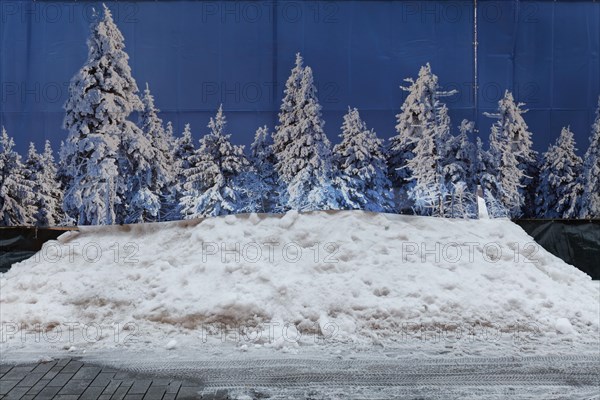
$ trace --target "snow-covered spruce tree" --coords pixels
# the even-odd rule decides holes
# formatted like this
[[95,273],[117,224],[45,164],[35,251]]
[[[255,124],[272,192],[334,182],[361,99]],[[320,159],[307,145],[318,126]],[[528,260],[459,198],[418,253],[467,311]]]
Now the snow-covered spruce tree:
[[524,194],[524,205],[522,209],[522,218],[536,218],[536,191],[540,184],[539,177],[542,160],[539,153],[534,151],[533,154],[533,162],[527,166],[524,179],[525,181],[525,187],[523,188]]
[[271,142],[272,138],[266,125],[257,129],[254,140],[250,148],[250,161],[256,172],[259,187],[257,187],[256,192],[260,193],[259,200],[258,211],[263,212],[281,212],[278,208],[278,202],[279,194],[282,189],[275,170],[275,158]]
[[569,127],[564,127],[561,132],[560,136],[554,145],[550,145],[547,152],[542,155],[543,162],[540,171],[539,184],[536,197],[536,216],[540,218],[574,218],[575,206],[578,198],[577,193],[581,191],[581,185],[578,181],[582,168],[582,160],[576,153],[574,137]]
[[34,202],[35,212],[33,216],[34,223],[38,226],[56,226],[64,223],[64,219],[62,214],[62,191],[59,183],[57,185],[58,176],[52,149],[49,141],[46,141],[44,151],[42,154],[37,153],[34,144],[30,143],[28,155],[25,165],[27,173],[33,184]]
[[[172,160],[173,158],[173,154],[176,144],[176,139],[174,135],[174,131],[173,126],[171,121],[168,121],[165,128],[165,138],[168,144],[170,151],[170,156]],[[174,165],[172,169],[175,169]]]
[[430,124],[430,128],[422,130],[420,138],[413,150],[413,157],[407,161],[407,167],[410,168],[411,176],[408,180],[413,182],[408,191],[408,198],[412,200],[414,212],[419,215],[427,215],[440,217],[444,217],[443,179],[443,175],[441,170],[442,160],[435,124]]
[[512,93],[507,90],[504,96],[498,103],[498,111],[494,113],[484,113],[488,117],[497,119],[492,128],[490,135],[490,162],[487,169],[495,178],[496,184],[489,186],[487,195],[496,199],[504,208],[507,212],[494,215],[492,205],[488,204],[488,208],[494,217],[507,216],[511,218],[523,217],[525,207],[532,207],[533,196],[531,193],[537,166],[537,153],[531,149],[531,135],[522,115],[528,110],[522,110],[523,103],[515,103]]
[[348,107],[348,112],[344,117],[341,135],[342,141],[334,147],[334,163],[339,171],[338,184],[340,191],[340,205],[342,209],[358,209],[377,212],[391,212],[394,208],[392,200],[391,183],[387,176],[387,168],[382,141],[376,135],[372,129],[368,129],[366,124],[361,118],[357,109]]
[[408,193],[416,183],[412,178],[414,174],[408,163],[415,155],[415,149],[425,130],[434,129],[437,124],[437,114],[442,105],[438,99],[453,95],[457,91],[439,91],[438,77],[432,73],[430,65],[427,64],[420,69],[417,80],[410,78],[405,79],[410,85],[406,87],[402,86],[400,88],[409,93],[406,98],[397,117],[396,130],[398,134],[390,139],[387,152],[388,156],[387,164],[389,177],[393,185],[396,199],[397,210],[401,212],[410,210],[413,205],[408,198]]
[[476,164],[475,168],[476,174],[476,178],[481,186],[483,198],[486,204],[489,216],[496,218],[508,216],[508,212],[504,205],[493,195],[498,195],[499,191],[499,187],[498,178],[495,174],[497,173],[497,168],[490,152],[483,149],[483,144],[481,138],[477,136],[476,143]]
[[444,209],[446,217],[457,218],[476,218],[477,214],[476,193],[477,188],[476,173],[475,149],[469,138],[474,129],[474,122],[463,120],[459,128],[460,135],[456,136],[446,134],[445,146],[443,146],[443,154],[444,194],[445,204]]
[[[412,203],[413,210],[416,214],[442,217],[446,216],[446,198],[450,192],[446,185],[444,169],[447,163],[448,144],[452,139],[450,132],[450,120],[447,107],[440,103],[436,95],[437,90],[432,92],[431,98],[424,99],[423,106],[428,112],[423,115],[424,119],[419,132],[420,136],[413,149],[411,158],[406,160],[406,167],[411,174],[409,178],[410,185],[407,189],[408,198]],[[437,77],[433,76],[435,78],[433,87],[437,88]]]
[[485,196],[490,217],[494,218],[505,217],[513,218],[522,216],[522,208],[524,204],[524,196],[521,190],[523,186],[522,182],[524,175],[524,171],[519,168],[519,163],[512,149],[510,140],[502,129],[497,123],[492,126],[490,137],[489,160],[486,166],[486,171],[488,175],[486,178]]
[[172,133],[172,126],[169,134],[163,127],[163,122],[158,116],[159,111],[154,104],[154,98],[150,91],[148,83],[146,83],[146,88],[142,97],[143,109],[141,113],[138,125],[153,148],[154,158],[151,163],[152,184],[150,188],[151,192],[159,196],[160,202],[160,211],[157,219],[162,221],[170,219],[169,217],[173,215],[173,209],[176,208],[176,194],[174,189],[175,175],[175,169],[173,161],[173,155],[171,147]]
[[498,185],[497,189],[500,193],[490,193],[505,206],[508,212],[508,216],[512,218],[521,217],[525,213],[529,214],[528,209],[532,207],[535,188],[532,187],[536,173],[537,163],[537,153],[532,150],[531,134],[522,116],[528,110],[522,110],[523,103],[515,103],[512,93],[507,90],[504,97],[499,101],[498,111],[494,113],[485,113],[485,115],[498,120],[492,127],[490,138],[490,154],[492,158],[493,167],[498,177]]
[[580,218],[600,218],[600,96],[596,113],[596,118],[592,128],[589,147],[584,156],[583,176],[582,180],[583,188],[583,192],[581,200]]
[[283,99],[279,115],[279,124],[276,128],[273,147],[276,160],[275,168],[282,183],[287,186],[286,191],[281,197],[280,204],[288,208],[302,211],[338,209],[337,194],[332,181],[331,145],[323,130],[324,122],[321,117],[321,107],[318,101],[311,68],[302,66],[303,59],[298,52],[296,56],[296,63],[286,83],[285,95]]
[[71,216],[65,212],[64,194],[69,181],[68,166],[66,162],[68,154],[73,153],[68,148],[68,144],[61,140],[59,148],[57,166],[57,181],[62,195],[60,204],[61,214],[61,220],[59,221],[59,225],[64,226],[71,226],[76,224],[76,220]]
[[71,80],[68,99],[65,105],[66,114],[63,126],[70,132],[62,155],[67,180],[63,209],[80,225],[111,224],[125,220],[126,201],[130,200],[136,185],[131,186],[131,174],[137,166],[129,160],[131,147],[123,145],[143,141],[143,133],[127,118],[132,111],[142,109],[142,104],[137,94],[138,89],[128,64],[128,56],[124,50],[124,38],[114,23],[109,9],[103,5],[103,16],[92,23],[90,36],[87,41],[88,57],[83,67]]
[[58,156],[57,171],[57,178],[60,185],[64,193],[64,190],[68,181],[67,168],[64,162],[67,157],[67,150],[65,142],[62,139],[59,146]]
[[508,210],[500,200],[500,186],[498,172],[498,167],[496,158],[492,156],[492,147],[496,148],[499,146],[490,144],[490,150],[483,150],[483,144],[481,138],[477,136],[476,143],[476,163],[475,168],[476,174],[476,178],[482,190],[482,194],[490,218],[507,218],[509,214]]
[[482,180],[482,176],[486,169],[486,165],[489,161],[489,153],[483,149],[483,143],[481,137],[477,136],[475,141],[474,158],[473,169],[475,174],[474,179],[477,183],[483,187]]
[[243,211],[245,207],[244,190],[242,182],[242,176],[249,164],[244,156],[242,147],[231,144],[229,135],[224,133],[226,119],[221,105],[215,117],[211,118],[208,126],[211,131],[200,140],[200,146],[190,160],[192,165],[186,172],[186,182],[184,186],[184,194],[180,201],[182,216],[186,219],[230,214]]
[[185,191],[184,186],[186,182],[188,171],[193,165],[192,160],[196,150],[193,141],[190,125],[191,124],[187,123],[181,136],[176,139],[173,151],[173,156],[175,171],[175,190],[177,206],[177,218],[181,218],[180,201],[183,196]]
[[33,217],[35,210],[34,206],[33,183],[27,177],[27,170],[21,161],[21,157],[14,149],[14,140],[7,133],[4,127],[2,127],[0,138],[0,226],[14,226],[31,225],[33,222]]

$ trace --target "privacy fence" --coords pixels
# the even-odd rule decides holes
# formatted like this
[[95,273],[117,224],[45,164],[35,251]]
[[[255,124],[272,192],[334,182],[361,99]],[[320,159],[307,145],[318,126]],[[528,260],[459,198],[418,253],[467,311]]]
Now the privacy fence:
[[15,263],[19,262],[31,257],[39,250],[46,241],[57,239],[60,235],[70,230],[74,230],[77,228],[46,228],[24,227],[0,227],[0,273],[5,272]]
[[525,219],[514,221],[524,229],[528,234],[534,238],[537,243],[554,255],[575,266],[596,280],[600,279],[600,220],[537,220]]
[[[148,81],[165,121],[172,120],[177,134],[188,121],[196,138],[205,133],[209,118],[223,102],[233,142],[249,144],[257,127],[267,124],[272,129],[276,122],[285,83],[298,51],[314,71],[328,136],[335,142],[348,106],[357,107],[365,120],[383,139],[395,135],[395,117],[406,95],[399,87],[407,77],[416,77],[419,67],[429,62],[444,88],[460,92],[445,100],[450,110],[454,128],[465,118],[476,121],[481,135],[486,141],[492,121],[482,113],[494,111],[506,88],[531,111],[526,115],[537,150],[545,150],[565,126],[570,125],[580,149],[586,148],[600,89],[600,1],[465,0],[461,1],[300,1],[296,0],[206,1],[105,1],[124,35],[133,75],[141,88]],[[0,121],[16,139],[19,151],[25,152],[30,141],[41,144],[45,135],[56,147],[67,134],[61,128],[69,81],[84,62],[87,54],[86,43],[94,8],[101,9],[101,1],[62,2],[58,1],[6,0],[0,1]]]

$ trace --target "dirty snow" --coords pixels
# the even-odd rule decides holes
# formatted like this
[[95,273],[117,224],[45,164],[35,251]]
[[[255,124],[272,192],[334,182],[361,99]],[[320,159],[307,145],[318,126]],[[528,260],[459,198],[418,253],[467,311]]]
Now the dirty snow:
[[599,288],[588,276],[540,248],[521,228],[507,220],[455,220],[350,211],[302,213],[292,212],[282,215],[249,214],[189,221],[113,227],[84,227],[45,244],[41,252],[0,275],[0,319],[3,327],[0,348],[4,354],[32,351],[39,357],[74,348],[81,352],[153,349],[156,353],[189,355],[193,348],[213,351],[220,346],[240,352],[275,352],[296,354],[325,345],[334,353],[359,348],[414,347],[410,339],[418,338],[421,347],[424,337],[453,338],[440,345],[445,353],[468,353],[469,343],[457,344],[457,340],[469,336],[488,342],[503,336],[524,338],[531,334],[536,345],[554,349],[598,342]]

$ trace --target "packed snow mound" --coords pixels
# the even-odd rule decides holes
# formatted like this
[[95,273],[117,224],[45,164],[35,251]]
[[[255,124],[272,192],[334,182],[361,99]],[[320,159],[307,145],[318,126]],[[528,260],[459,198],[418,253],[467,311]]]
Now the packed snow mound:
[[[16,323],[25,329],[38,325],[53,327],[69,322],[106,325],[133,322],[150,337],[153,330],[191,332],[213,325],[248,327],[274,322],[288,325],[292,332],[325,335],[332,329],[340,341],[394,340],[406,326],[440,327],[462,329],[468,326],[494,326],[501,330],[512,330],[516,325],[554,334],[597,338],[599,294],[590,277],[538,247],[522,229],[508,220],[456,220],[351,211],[300,213],[292,211],[284,215],[248,214],[178,222],[104,227],[84,227],[45,244],[41,252],[0,276],[0,318],[3,323]],[[176,348],[175,340],[166,348]],[[166,340],[156,344],[164,348]]]

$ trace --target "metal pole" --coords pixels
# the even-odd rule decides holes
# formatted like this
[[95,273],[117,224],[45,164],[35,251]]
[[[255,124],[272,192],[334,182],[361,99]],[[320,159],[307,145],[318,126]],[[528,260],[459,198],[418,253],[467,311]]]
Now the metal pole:
[[[478,99],[478,30],[477,7],[477,0],[474,0],[473,6],[474,22],[473,42],[474,70],[473,86],[474,104],[474,121],[477,127],[477,118],[479,114]],[[475,132],[477,131],[475,128]]]

